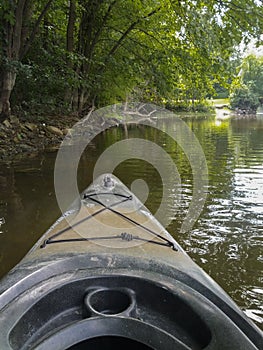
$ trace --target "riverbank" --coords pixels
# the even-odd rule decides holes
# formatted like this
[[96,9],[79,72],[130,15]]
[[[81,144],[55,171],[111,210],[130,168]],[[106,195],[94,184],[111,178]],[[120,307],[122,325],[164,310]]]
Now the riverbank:
[[64,115],[62,116],[33,116],[30,118],[19,118],[16,116],[12,116],[0,123],[0,162],[10,162],[27,157],[35,157],[41,152],[53,152],[57,151],[66,135],[70,138],[71,136],[71,131],[74,125],[79,122],[78,130],[83,131],[83,130],[90,135],[98,133],[101,129],[101,126],[108,127],[120,124],[122,121],[115,118],[109,118],[100,116],[96,116],[96,120],[88,115],[82,119],[74,115]]
[[[76,115],[50,116],[38,116],[34,115],[25,117],[20,117],[13,115],[3,121],[0,125],[0,162],[12,162],[24,158],[35,157],[42,152],[56,152],[60,146],[62,141],[66,136],[70,140],[74,132],[74,137],[78,136],[81,137],[94,136],[102,130],[115,126],[123,124],[122,117],[118,115],[114,109],[105,114],[90,111],[86,116],[80,117]],[[143,119],[147,119],[151,122],[151,115],[144,111],[146,114],[138,117],[138,122]],[[135,119],[131,117],[133,123]],[[77,128],[75,127],[78,122]]]
[[[122,124],[122,120],[117,118],[115,113],[112,117],[108,117],[100,115],[96,115],[96,119],[93,118],[93,113],[81,119],[77,115],[45,116],[18,117],[13,115],[9,118],[0,123],[0,162],[10,162],[27,157],[35,157],[41,152],[56,152],[66,135],[70,137],[72,127],[80,121],[78,129],[80,133],[84,130],[90,134],[95,134],[100,131],[103,125],[103,128]],[[215,118],[228,118],[234,116],[233,112],[228,109],[224,106],[215,108]],[[185,116],[182,112],[182,118],[191,116],[188,112]],[[194,113],[193,116],[204,115],[201,113]],[[146,117],[151,122],[150,114]],[[235,117],[240,117],[238,114]]]
[[4,120],[0,125],[0,161],[8,161],[23,157],[31,157],[35,156],[40,152],[45,150],[50,151],[57,148],[69,130],[78,120],[78,118],[74,116],[47,116],[43,117],[39,116],[25,119],[12,116],[9,118]]

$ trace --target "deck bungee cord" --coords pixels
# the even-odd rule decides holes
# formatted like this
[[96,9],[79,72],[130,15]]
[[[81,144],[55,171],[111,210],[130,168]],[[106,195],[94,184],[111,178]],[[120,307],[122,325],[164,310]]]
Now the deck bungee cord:
[[[137,221],[118,211],[112,208],[133,199],[132,195],[127,196],[123,194],[117,193],[99,192],[101,193],[90,193],[92,194],[85,193],[83,196],[83,200],[88,199],[93,202],[97,204],[102,206],[102,208],[73,224],[61,230],[44,241],[40,248],[45,248],[47,244],[58,243],[79,242],[100,240],[119,239],[129,242],[133,240],[141,241],[159,245],[172,248],[175,251],[179,251],[178,250],[174,243],[167,238],[161,235],[148,227],[143,225]],[[146,239],[141,237],[137,235],[136,236],[126,232],[123,232],[120,234],[109,236],[88,237],[76,238],[59,239],[55,240],[54,239],[60,236],[64,233],[84,222],[85,222],[106,211],[106,209],[117,215],[123,219],[144,230],[163,241],[165,242],[159,242]],[[123,199],[108,206],[93,196],[100,196],[103,195],[112,195],[117,197],[121,197]]]

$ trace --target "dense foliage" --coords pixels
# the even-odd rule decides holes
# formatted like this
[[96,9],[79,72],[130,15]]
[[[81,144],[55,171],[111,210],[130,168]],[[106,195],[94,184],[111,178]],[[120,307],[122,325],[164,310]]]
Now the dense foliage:
[[233,92],[231,96],[231,107],[243,110],[245,112],[255,112],[259,105],[263,103],[263,57],[258,57],[254,55],[248,55],[242,62],[240,69],[239,80],[239,84],[233,87]]
[[0,7],[0,50],[1,54],[0,69],[0,110],[4,118],[10,114],[10,100],[13,108],[21,107],[24,111],[33,109],[64,110],[81,112],[92,105],[100,106],[129,98],[159,102],[166,100],[195,102],[213,93],[215,84],[229,82],[229,59],[241,41],[248,42],[252,37],[259,41],[262,32],[263,14],[262,0],[211,0],[207,1],[195,0],[66,0],[2,0]]
[[232,109],[236,109],[243,113],[255,113],[260,104],[258,97],[246,86],[241,86],[243,87],[236,88],[231,96],[230,100],[230,104]]

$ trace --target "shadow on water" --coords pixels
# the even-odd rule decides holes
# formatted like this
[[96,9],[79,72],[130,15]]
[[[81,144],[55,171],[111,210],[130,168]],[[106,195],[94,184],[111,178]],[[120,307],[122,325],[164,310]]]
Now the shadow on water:
[[[169,197],[165,198],[166,204],[172,214],[171,222],[168,229],[191,257],[215,279],[231,296],[238,304],[259,326],[263,329],[263,291],[262,268],[263,258],[261,253],[263,238],[263,119],[243,120],[216,120],[212,116],[202,118],[186,118],[186,122],[198,138],[206,156],[209,173],[209,184],[207,202],[198,220],[190,233],[178,234],[192,198],[193,181],[191,166],[187,158],[178,145],[164,133],[150,127],[140,126],[128,128],[128,137],[140,137],[158,144],[173,158],[180,174],[182,195],[179,209],[176,205],[175,191],[176,183],[162,184],[162,180],[156,169],[149,163],[132,158],[118,165],[114,172],[126,185],[130,186],[135,179],[143,179],[149,186],[149,195],[145,204],[154,214],[162,201],[163,186],[169,186]],[[13,267],[60,214],[56,200],[53,182],[53,172],[56,154],[47,152],[36,159],[21,160],[11,165],[2,164],[0,170],[0,277]],[[127,136],[122,129],[114,128],[96,137],[86,150],[81,159],[78,174],[80,192],[92,181],[92,172],[97,159],[106,148]],[[159,120],[159,128],[165,131],[173,128],[174,119]]]

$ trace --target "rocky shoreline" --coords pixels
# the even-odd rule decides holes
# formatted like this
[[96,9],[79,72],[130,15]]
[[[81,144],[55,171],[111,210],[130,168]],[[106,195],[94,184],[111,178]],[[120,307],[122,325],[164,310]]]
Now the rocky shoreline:
[[73,116],[49,117],[38,117],[31,120],[24,120],[12,115],[10,118],[4,120],[0,125],[0,161],[11,161],[17,158],[27,157],[32,156],[30,157],[36,156],[40,151],[57,149],[70,128],[78,121],[78,118]]
[[[138,123],[142,121],[146,122],[150,124],[154,122],[150,115],[159,110],[152,107],[148,111],[142,103],[143,114],[138,113],[133,110],[123,110],[122,106],[114,106],[110,109],[92,110],[84,117],[80,117],[75,115],[53,116],[44,116],[18,117],[13,115],[3,121],[0,125],[0,162],[11,162],[22,158],[35,157],[41,152],[56,152],[60,146],[62,141],[66,139],[68,146],[78,140],[85,140],[90,139],[102,131],[114,126],[122,125],[125,129],[127,123]],[[137,108],[141,108],[140,103]]]
[[[81,119],[77,116],[73,115],[55,116],[33,116],[30,118],[19,118],[13,115],[3,121],[0,125],[0,162],[11,162],[22,158],[35,157],[42,152],[56,152],[64,138],[70,139],[72,128],[78,123],[76,128],[74,128],[74,134],[85,134],[89,136],[95,135],[103,129],[124,124],[122,119],[117,119],[115,114],[110,117],[106,117],[102,115],[95,115],[94,119],[92,112],[85,117]],[[230,111],[220,110],[221,113],[216,113],[216,118],[220,118],[222,113],[224,118],[230,118]],[[145,118],[150,123],[155,123],[149,115]],[[242,116],[234,114],[237,119]],[[139,117],[138,121],[142,120]]]
[[79,117],[70,115],[72,116],[63,116],[37,117],[30,119],[23,120],[15,116],[12,116],[0,123],[0,162],[11,162],[22,158],[35,157],[42,152],[56,152],[66,136],[69,140],[71,137],[72,127],[78,123],[77,131],[88,133],[90,136],[100,132],[103,125],[103,129],[121,124],[121,121],[114,118],[105,118],[101,116],[94,121],[93,118],[82,118],[80,121]]

